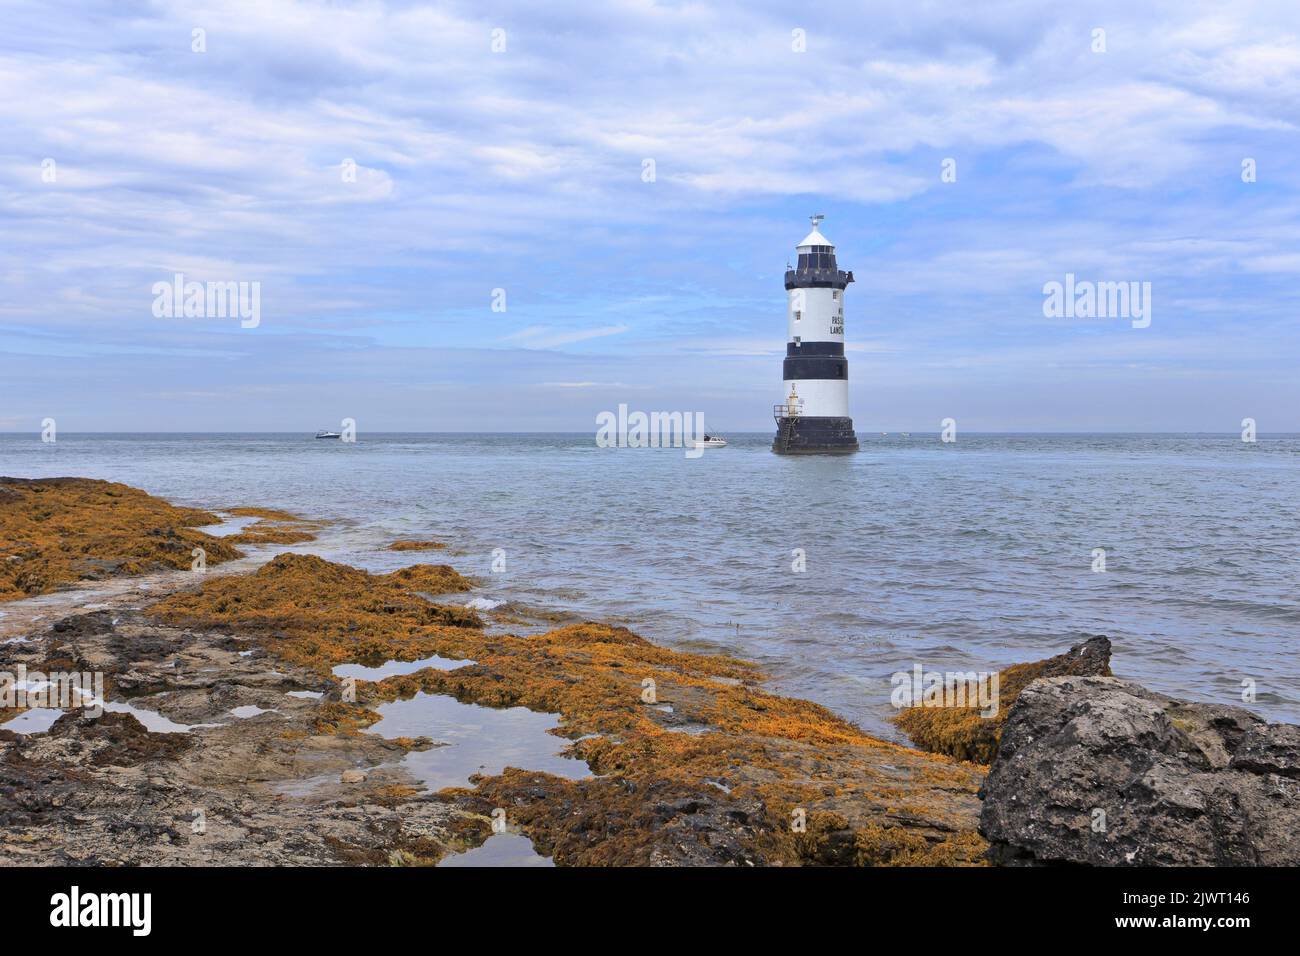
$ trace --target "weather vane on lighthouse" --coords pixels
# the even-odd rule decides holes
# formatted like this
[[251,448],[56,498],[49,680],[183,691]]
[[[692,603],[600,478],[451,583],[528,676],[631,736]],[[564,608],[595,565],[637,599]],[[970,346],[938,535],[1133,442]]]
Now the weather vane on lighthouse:
[[788,339],[783,371],[786,392],[783,403],[773,406],[778,429],[772,450],[780,454],[852,453],[859,449],[848,407],[848,365],[844,353],[844,295],[848,284],[854,281],[853,273],[838,270],[834,246],[818,229],[825,216],[817,214],[810,216],[812,231],[797,247],[797,266],[785,272],[785,285],[788,296]]

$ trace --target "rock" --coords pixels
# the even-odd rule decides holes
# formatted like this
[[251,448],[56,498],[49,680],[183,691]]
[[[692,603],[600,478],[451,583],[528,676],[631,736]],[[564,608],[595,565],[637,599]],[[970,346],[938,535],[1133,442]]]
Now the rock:
[[357,769],[350,769],[343,771],[340,779],[342,783],[351,784],[364,782],[366,778],[366,774],[362,771]]
[[1112,646],[1108,637],[1096,635],[1090,637],[1082,643],[1072,647],[1066,652],[1038,663],[1041,668],[1039,677],[1056,676],[1110,676],[1110,661]]
[[[999,710],[991,716],[985,716],[979,707],[907,707],[894,720],[919,748],[978,763],[990,763],[997,751],[999,738],[1008,715],[1021,691],[1039,678],[1073,675],[1086,676],[1110,676],[1110,640],[1103,636],[1093,636],[1064,653],[1036,662],[1012,665],[999,672],[997,701]],[[973,701],[990,697],[986,689],[969,686],[966,699]]]
[[982,790],[981,833],[991,842],[990,860],[1006,863],[1075,863],[1101,865],[1300,865],[1300,726],[1267,723],[1244,708],[1182,702],[1120,679],[1104,677],[1057,677],[1037,680],[1021,693],[1005,724],[997,754]]

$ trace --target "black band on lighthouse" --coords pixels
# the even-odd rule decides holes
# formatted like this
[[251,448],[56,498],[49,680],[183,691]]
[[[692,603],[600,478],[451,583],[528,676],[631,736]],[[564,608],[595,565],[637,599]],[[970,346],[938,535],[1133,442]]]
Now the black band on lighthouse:
[[795,288],[830,288],[842,290],[846,288],[848,284],[854,281],[852,273],[834,269],[808,269],[806,270],[788,270],[785,274],[785,288],[789,290]]
[[844,356],[844,343],[815,341],[798,343],[787,343],[787,357],[813,356]]
[[799,380],[830,379],[847,379],[848,359],[841,357],[795,357],[785,359],[783,365],[783,377],[784,381]]

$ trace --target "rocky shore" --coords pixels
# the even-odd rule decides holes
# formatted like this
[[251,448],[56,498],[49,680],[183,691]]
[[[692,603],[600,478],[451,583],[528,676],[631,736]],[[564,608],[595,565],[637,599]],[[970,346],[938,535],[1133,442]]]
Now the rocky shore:
[[[447,565],[416,564],[382,575],[273,547],[307,541],[320,528],[280,511],[226,509],[256,522],[223,539],[199,531],[221,516],[172,506],[126,486],[76,479],[0,480],[0,599],[11,601],[106,577],[191,567],[195,547],[214,565],[241,557],[240,547],[268,548],[266,562],[246,573],[187,573],[164,588],[29,629],[5,648],[2,670],[101,672],[108,711],[96,718],[73,709],[33,731],[13,709],[0,713],[0,864],[428,864],[481,845],[501,829],[526,835],[539,853],[562,865],[982,865],[991,862],[1181,862],[1139,844],[1143,814],[1166,812],[1174,789],[1191,780],[1205,796],[1205,825],[1152,829],[1161,838],[1224,847],[1218,859],[1248,859],[1245,847],[1295,819],[1296,729],[1159,702],[1109,675],[1109,643],[1095,638],[1056,658],[1004,672],[1000,720],[977,723],[967,714],[912,711],[899,722],[933,753],[875,739],[817,704],[768,693],[759,670],[746,661],[663,649],[625,629],[588,621],[522,637],[456,600],[475,585]],[[374,732],[394,706],[420,701],[453,701],[479,715],[549,715],[565,773],[505,765],[469,773],[460,786],[426,787],[418,759],[447,741]],[[1125,736],[1122,706],[1113,722],[1088,724],[1093,704],[1110,684],[1121,685],[1157,730]],[[1255,822],[1230,839],[1211,777],[1236,774],[1235,798]],[[1133,798],[1138,751],[1163,755],[1150,770],[1168,789],[1145,804]],[[1090,804],[1108,807],[1113,849],[1096,850]],[[396,551],[441,550],[441,541],[395,542]],[[1185,821],[1192,810],[1179,805],[1168,817]]]

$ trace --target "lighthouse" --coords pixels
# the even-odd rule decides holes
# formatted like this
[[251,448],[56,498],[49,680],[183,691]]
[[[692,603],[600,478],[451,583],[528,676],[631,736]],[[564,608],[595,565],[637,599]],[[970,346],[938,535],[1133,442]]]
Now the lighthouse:
[[840,454],[856,452],[859,447],[848,410],[848,366],[844,351],[844,298],[847,285],[854,281],[852,272],[839,271],[834,246],[819,230],[823,215],[813,215],[811,232],[797,245],[797,266],[784,274],[788,300],[788,342],[784,361],[782,402],[773,407],[778,429],[772,450],[779,454]]

